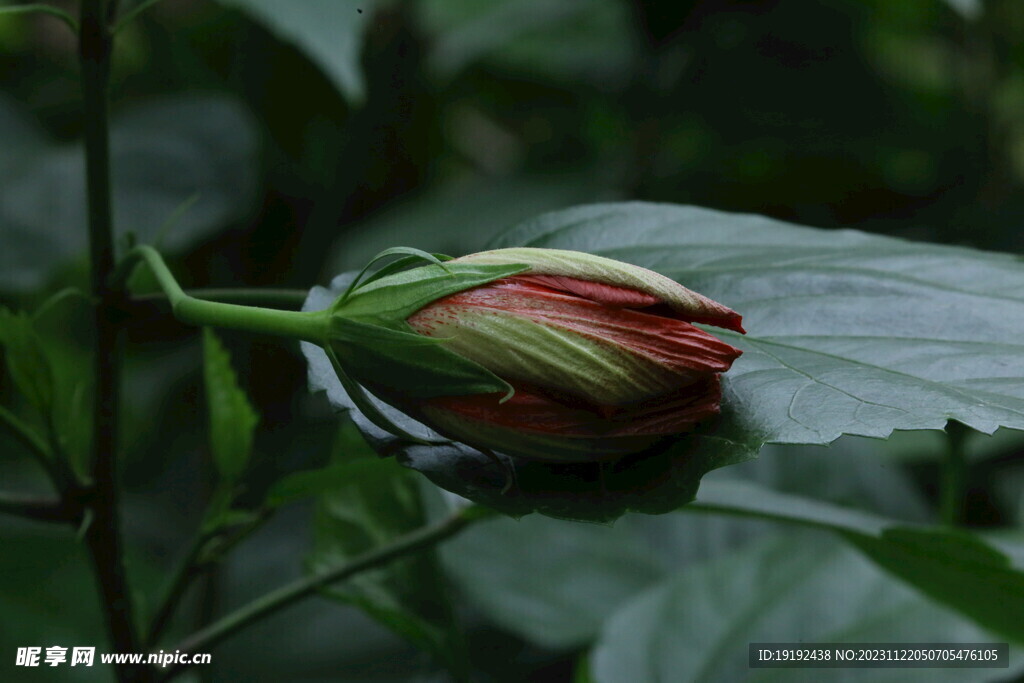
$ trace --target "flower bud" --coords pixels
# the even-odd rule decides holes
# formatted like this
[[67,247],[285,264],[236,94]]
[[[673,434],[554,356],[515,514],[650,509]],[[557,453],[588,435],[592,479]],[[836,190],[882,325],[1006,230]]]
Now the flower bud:
[[[407,344],[394,361],[408,367],[420,349],[430,348],[432,359],[382,382],[379,372],[359,372],[358,380],[383,399],[428,424],[442,434],[476,447],[539,460],[584,461],[617,456],[648,448],[661,438],[690,431],[696,424],[718,414],[721,397],[719,377],[742,352],[690,323],[707,323],[742,332],[739,314],[650,270],[598,256],[563,250],[523,248],[488,251],[455,259],[445,264],[462,278],[468,272],[482,273],[465,286],[446,281],[437,265],[415,270],[434,270],[435,284],[391,291],[391,295],[360,301],[360,290],[338,309],[339,329],[369,321],[420,342]],[[348,338],[359,348],[360,331],[348,330]],[[378,281],[385,290],[391,275]],[[377,351],[388,343],[381,338]],[[404,316],[399,326],[393,316]]]

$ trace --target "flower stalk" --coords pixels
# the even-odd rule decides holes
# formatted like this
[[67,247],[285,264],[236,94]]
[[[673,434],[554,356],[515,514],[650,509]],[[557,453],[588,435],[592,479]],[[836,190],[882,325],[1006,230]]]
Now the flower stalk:
[[294,338],[322,345],[326,343],[329,335],[329,313],[325,311],[313,312],[297,312],[211,301],[197,298],[185,292],[170,271],[160,253],[150,246],[143,245],[135,248],[130,257],[128,268],[140,259],[147,264],[170,303],[175,318],[189,324],[237,329],[258,333]]

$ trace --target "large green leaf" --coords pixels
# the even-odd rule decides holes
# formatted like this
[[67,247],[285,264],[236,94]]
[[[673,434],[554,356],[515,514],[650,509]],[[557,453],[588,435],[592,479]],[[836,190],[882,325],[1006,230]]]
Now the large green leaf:
[[[160,241],[167,249],[182,250],[241,217],[251,208],[256,189],[258,141],[251,117],[235,101],[219,96],[161,98],[122,112],[113,119],[111,135],[111,157],[115,226],[119,233],[133,232],[140,242]],[[83,151],[81,145],[55,145],[40,138],[27,143],[28,136],[18,143],[33,147],[30,155],[22,148],[16,173],[0,177],[0,231],[6,248],[0,251],[0,288],[29,289],[42,285],[48,272],[85,251],[87,235]],[[17,135],[18,125],[13,133],[0,129],[4,136]]]
[[844,433],[883,438],[896,429],[942,429],[950,418],[989,434],[1001,426],[1024,429],[1024,274],[1024,263],[1015,256],[899,240],[852,231],[824,231],[790,225],[766,218],[671,205],[627,203],[586,206],[543,216],[503,235],[498,244],[582,250],[652,268],[739,311],[749,334],[714,331],[746,352],[726,376],[727,419],[721,432],[756,447],[764,443],[829,443]]
[[[590,673],[597,683],[630,680],[659,681],[821,681],[821,669],[748,669],[748,644],[752,642],[992,642],[998,639],[886,577],[856,555],[822,538],[782,538],[748,547],[736,553],[687,570],[640,595],[608,621],[590,660]],[[829,669],[827,681],[1001,681],[1024,667],[1024,654],[1012,647],[1010,669]]]
[[361,102],[365,96],[365,86],[360,64],[363,31],[377,0],[292,0],[286,3],[275,0],[219,0],[223,4],[239,7],[283,41],[293,43],[328,76],[337,88],[352,102]]

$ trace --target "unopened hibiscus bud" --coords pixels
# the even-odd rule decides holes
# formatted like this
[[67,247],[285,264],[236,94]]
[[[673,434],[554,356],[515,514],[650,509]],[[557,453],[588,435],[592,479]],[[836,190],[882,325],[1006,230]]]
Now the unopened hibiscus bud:
[[[156,250],[142,244],[131,252],[132,259],[146,261],[166,294],[178,319],[192,324],[227,327],[298,338],[323,348],[351,400],[374,424],[402,438],[423,442],[388,419],[366,395],[365,390],[434,428],[441,434],[480,449],[549,461],[585,461],[639,452],[664,437],[684,433],[719,412],[721,396],[719,377],[742,352],[691,324],[706,323],[743,333],[739,314],[651,270],[575,251],[524,248],[487,251],[452,260],[399,246],[377,256],[405,256],[364,279],[365,268],[327,310],[292,312],[200,300],[185,294]],[[419,259],[431,265],[403,270]]]
[[690,323],[707,323],[742,332],[739,314],[653,271],[610,259],[572,251],[523,248],[482,252],[446,262],[383,277],[339,300],[334,309],[338,363],[376,395],[452,438],[480,448],[528,458],[556,461],[585,461],[636,452],[667,436],[684,433],[720,411],[720,376],[742,352]]

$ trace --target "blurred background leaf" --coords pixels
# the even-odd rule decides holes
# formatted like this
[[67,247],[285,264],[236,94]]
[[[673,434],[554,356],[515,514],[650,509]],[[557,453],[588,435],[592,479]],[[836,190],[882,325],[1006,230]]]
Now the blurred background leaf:
[[[956,609],[982,626],[1019,642],[1024,642],[1024,632],[1017,616],[1024,608],[1024,565],[1012,566],[1011,557],[975,536],[957,529],[905,525],[876,516],[743,484],[715,482],[703,488],[695,505],[697,509],[729,514],[749,515],[795,524],[832,530],[858,548],[879,565],[939,601]],[[1011,554],[1017,557],[1024,555],[1022,547]]]
[[532,516],[519,521],[496,520],[474,529],[451,542],[442,551],[446,568],[475,605],[504,627],[540,644],[556,648],[575,646],[588,642],[595,636],[600,625],[621,603],[663,575],[667,569],[627,524],[620,524],[612,528],[595,525],[578,525]]
[[[80,546],[68,542],[63,529],[49,531],[33,527],[4,524],[3,531],[5,552],[0,567],[3,589],[0,593],[0,607],[12,621],[0,630],[0,645],[6,652],[15,653],[18,647],[35,646],[44,648],[58,643],[69,648],[79,646],[106,647],[103,623],[85,554]],[[97,675],[95,670],[67,667],[52,680],[83,681],[106,680],[105,675]],[[10,680],[17,679],[19,672],[12,657],[6,657],[0,664],[0,673]]]
[[429,58],[430,66],[445,78],[450,78],[477,61],[486,60],[521,74],[538,74],[568,81],[583,80],[605,87],[624,84],[636,51],[635,35],[630,29],[627,4],[611,0],[569,0],[553,3],[536,0],[512,0],[497,3],[484,0],[428,0],[418,4],[424,28],[435,37]]
[[[813,669],[749,670],[746,657],[749,642],[780,642],[783,633],[794,642],[995,642],[993,636],[909,591],[835,543],[814,536],[769,538],[728,556],[697,565],[656,585],[619,610],[608,622],[592,654],[590,669],[594,681],[620,681],[623,677],[649,681],[820,680],[821,672]],[[829,680],[964,681],[964,671],[923,669],[873,670],[836,669]],[[1007,670],[970,671],[971,680],[1005,680]],[[1011,673],[1022,670],[1024,654],[1016,647],[1011,650]]]
[[7,178],[18,173],[19,164],[25,162],[28,156],[40,150],[46,144],[45,135],[26,112],[11,98],[4,96],[0,98],[0,128],[8,138],[4,153],[0,160],[0,177]]
[[359,61],[362,44],[362,35],[377,0],[297,0],[284,4],[270,0],[218,0],[224,4],[238,7],[283,41],[293,43],[326,73],[338,89],[354,102],[361,102],[365,97],[365,84]]
[[[111,146],[115,219],[120,233],[133,233],[139,242],[161,241],[165,248],[176,251],[195,245],[251,211],[256,189],[257,138],[248,114],[235,101],[214,95],[164,99],[141,104],[119,115],[112,124]],[[0,251],[0,288],[29,289],[46,283],[48,274],[79,255],[86,249],[84,162],[81,147],[50,144],[38,145],[0,189],[0,226],[13,249]],[[160,227],[174,219],[165,231]],[[187,211],[176,215],[187,204]]]

